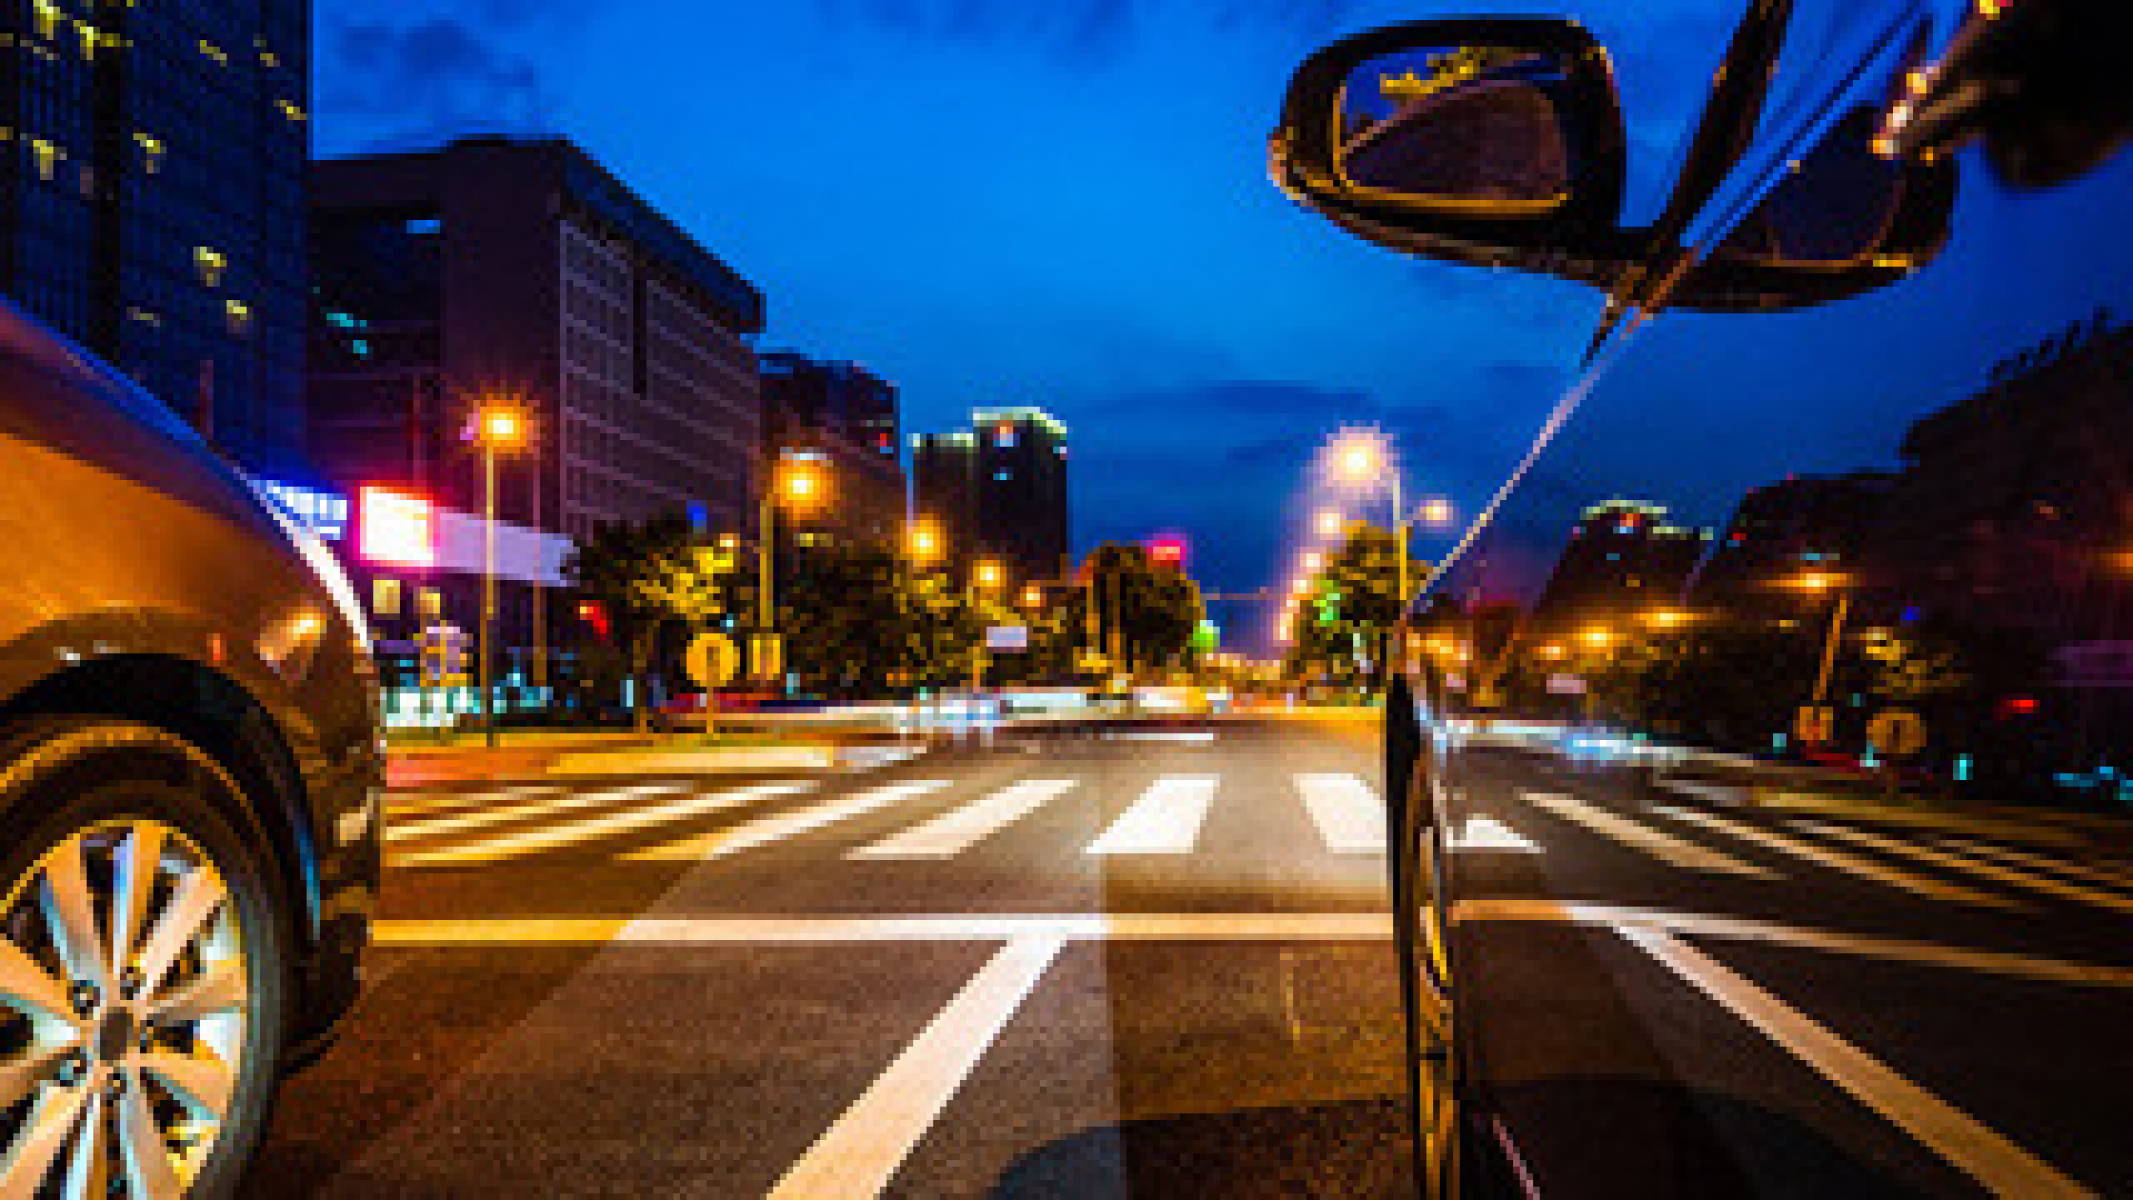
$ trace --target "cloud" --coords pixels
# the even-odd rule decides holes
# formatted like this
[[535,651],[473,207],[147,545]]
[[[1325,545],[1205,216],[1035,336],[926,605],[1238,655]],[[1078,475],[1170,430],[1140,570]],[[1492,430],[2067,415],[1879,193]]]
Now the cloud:
[[[368,151],[426,145],[471,133],[534,134],[551,129],[549,89],[532,62],[479,35],[468,23],[448,17],[432,17],[404,25],[372,21],[329,21],[320,76],[320,110],[356,131],[352,141]],[[541,0],[487,0],[485,8],[505,8],[525,19],[554,8]]]

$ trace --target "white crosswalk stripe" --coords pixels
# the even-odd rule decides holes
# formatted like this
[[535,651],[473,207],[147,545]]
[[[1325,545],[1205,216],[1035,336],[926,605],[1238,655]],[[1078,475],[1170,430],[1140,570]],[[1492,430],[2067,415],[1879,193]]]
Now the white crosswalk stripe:
[[384,837],[389,841],[428,839],[511,822],[605,806],[645,796],[688,790],[690,786],[682,782],[594,790],[567,795],[548,800],[518,804],[506,804],[471,812],[455,812],[451,815],[389,821]]
[[388,794],[385,807],[389,814],[416,814],[448,811],[555,793],[565,789],[560,785],[532,785],[468,792],[444,792],[440,793],[402,792]]
[[1690,870],[1758,878],[1776,878],[1778,873],[1662,832],[1640,822],[1566,794],[1523,792],[1521,797],[1534,806],[1675,867]]
[[1192,852],[1212,803],[1218,780],[1215,776],[1161,776],[1083,852],[1097,856],[1137,854],[1186,854]]
[[1078,779],[1035,779],[1019,781],[890,837],[849,851],[846,858],[890,860],[923,860],[951,858],[1078,786]]
[[410,854],[397,860],[404,866],[429,866],[492,861],[638,832],[674,822],[739,807],[762,800],[814,789],[818,785],[812,780],[780,782],[717,792],[694,794],[667,803],[613,813],[595,819],[500,836],[468,844]]
[[1387,843],[1385,808],[1376,791],[1354,774],[1297,774],[1294,783],[1327,848],[1334,853],[1384,853]]
[[1970,905],[2014,909],[2027,907],[2017,902],[1866,859],[1769,829],[1708,813],[1667,806],[1655,806],[1655,812],[1841,871],[1920,894]]
[[720,858],[782,840],[948,787],[950,780],[920,780],[883,785],[849,795],[833,797],[796,811],[765,816],[728,829],[718,830],[619,856],[630,861],[700,861]]
[[2117,888],[2133,888],[2133,872],[2098,865],[2072,862],[1994,844],[1943,838],[1941,844],[1960,853],[1980,855]]
[[1850,827],[1803,821],[1798,826],[1821,835],[1848,841],[1892,854],[1896,854],[2065,899],[2119,911],[2133,912],[2133,898],[2001,865],[1991,862]]

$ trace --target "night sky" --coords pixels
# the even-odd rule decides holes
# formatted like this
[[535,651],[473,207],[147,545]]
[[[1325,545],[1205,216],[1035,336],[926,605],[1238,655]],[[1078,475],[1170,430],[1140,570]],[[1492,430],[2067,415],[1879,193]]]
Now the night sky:
[[[956,428],[973,405],[1039,404],[1072,430],[1076,545],[1185,530],[1197,577],[1223,592],[1280,585],[1305,534],[1313,450],[1337,426],[1376,423],[1398,439],[1410,488],[1476,510],[1515,461],[1565,384],[1601,307],[1596,294],[1569,284],[1412,261],[1363,245],[1294,207],[1264,179],[1264,148],[1290,68],[1324,41],[1390,21],[1474,11],[1541,11],[1547,5],[1463,3],[1448,7],[1344,0],[410,0],[386,14],[359,0],[317,0],[317,152],[417,147],[473,132],[567,134],[766,292],[770,324],[762,345],[860,361],[901,386],[907,430]],[[2133,318],[2133,242],[2122,225],[2133,169],[2121,160],[2098,179],[2046,196],[2009,197],[1974,168],[1966,176],[1958,239],[1941,261],[1902,287],[1811,313],[1776,317],[1670,316],[1606,380],[1508,515],[1501,558],[1537,572],[1579,506],[1621,492],[1669,503],[1694,524],[1721,525],[1743,488],[1793,472],[1890,465],[1905,421],[1972,391],[1994,360],[2104,305]],[[1740,5],[1734,0],[1591,0],[1575,10],[1614,51],[1629,116],[1634,210],[1653,203]],[[1273,604],[1228,612],[1234,642],[1263,649]]]

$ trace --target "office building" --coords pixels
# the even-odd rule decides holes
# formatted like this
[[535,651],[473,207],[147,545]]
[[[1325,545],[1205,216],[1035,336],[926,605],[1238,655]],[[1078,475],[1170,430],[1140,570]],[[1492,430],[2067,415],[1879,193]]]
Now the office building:
[[971,430],[913,437],[913,470],[918,515],[937,523],[947,539],[950,553],[961,565],[983,556],[1003,562],[1017,582],[1061,579],[1068,573],[1069,529],[1067,478],[1067,428],[1039,408],[1013,407],[975,411]]
[[1693,602],[1698,607],[1773,617],[1797,616],[1809,598],[1786,584],[1810,572],[1856,574],[1865,570],[1869,535],[1885,513],[1896,479],[1885,472],[1862,471],[1839,476],[1797,476],[1748,491],[1692,587]]
[[1619,498],[1592,505],[1583,512],[1546,585],[1533,615],[1536,623],[1556,630],[1587,622],[1603,624],[1680,603],[1690,575],[1701,558],[1710,536],[1708,531],[1670,524],[1667,509],[1658,505]]
[[828,500],[797,517],[802,536],[830,536],[846,541],[894,545],[905,517],[905,474],[899,459],[897,388],[855,363],[818,360],[789,351],[759,355],[763,410],[763,452],[766,463],[782,456],[807,455],[823,462]]
[[[751,530],[762,417],[753,340],[763,325],[761,293],[569,142],[466,138],[436,150],[323,161],[312,172],[311,452],[326,476],[348,490],[380,489],[450,515],[483,512],[482,456],[470,437],[473,415],[487,405],[510,405],[524,417],[525,446],[498,465],[498,513],[517,552],[499,604],[513,656],[544,661],[548,647],[585,634],[573,614],[549,614],[543,596],[565,551],[600,522],[684,513],[708,532]],[[420,549],[388,571],[358,562],[383,603],[395,599],[395,586],[441,590],[444,621],[471,628],[476,580],[440,566],[424,579]],[[437,619],[402,606],[401,629]]]
[[97,3],[92,0],[33,0],[10,5],[0,23],[9,71],[0,74],[0,137],[11,142],[0,164],[0,287],[20,306],[113,364],[188,417],[248,471],[281,479],[301,476],[305,253],[304,172],[308,154],[310,7],[308,0],[252,0],[218,4]]

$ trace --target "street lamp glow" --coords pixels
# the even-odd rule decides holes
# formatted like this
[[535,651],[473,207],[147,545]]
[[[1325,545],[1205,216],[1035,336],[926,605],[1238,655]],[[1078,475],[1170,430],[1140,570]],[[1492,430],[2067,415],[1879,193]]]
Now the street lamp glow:
[[1321,552],[1313,551],[1305,554],[1301,560],[1301,570],[1307,574],[1316,574],[1324,569],[1325,557]]
[[1292,581],[1291,589],[1292,593],[1299,596],[1309,592],[1311,588],[1311,581],[1306,577],[1299,577]]
[[1004,574],[1000,564],[991,560],[980,560],[973,568],[973,582],[980,588],[989,590],[997,588],[1003,580]]
[[1453,510],[1449,502],[1441,498],[1433,498],[1425,503],[1420,514],[1423,523],[1439,528],[1450,525],[1453,520]]
[[490,409],[483,413],[480,422],[483,441],[488,445],[499,448],[515,446],[519,442],[522,432],[522,423],[517,414],[507,409]]
[[942,539],[938,526],[930,519],[920,519],[909,526],[906,533],[906,544],[909,555],[921,564],[933,561],[940,555]]
[[1561,644],[1551,643],[1541,647],[1539,651],[1541,657],[1550,660],[1558,660],[1564,657],[1567,651]]
[[1646,613],[1645,618],[1650,624],[1662,629],[1670,629],[1680,626],[1690,620],[1690,614],[1677,609],[1659,609]]
[[1602,627],[1594,627],[1583,630],[1581,637],[1587,644],[1597,648],[1604,648],[1612,642],[1614,636],[1610,630]]
[[1027,585],[1022,594],[1022,603],[1024,607],[1035,608],[1041,605],[1043,601],[1042,591],[1035,584]]
[[1329,509],[1318,512],[1316,520],[1316,528],[1319,536],[1330,539],[1340,536],[1345,526],[1345,516],[1338,511]]
[[1336,481],[1355,486],[1367,485],[1376,482],[1386,469],[1388,456],[1382,435],[1370,429],[1353,429],[1341,432],[1329,445],[1329,466]]
[[1843,586],[1847,582],[1843,576],[1822,572],[1811,572],[1785,582],[1785,586],[1819,593]]

